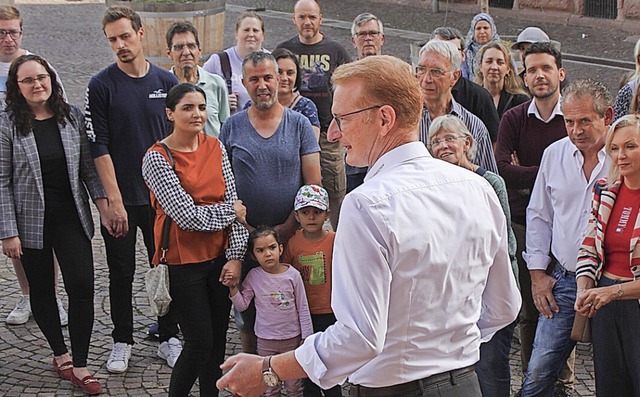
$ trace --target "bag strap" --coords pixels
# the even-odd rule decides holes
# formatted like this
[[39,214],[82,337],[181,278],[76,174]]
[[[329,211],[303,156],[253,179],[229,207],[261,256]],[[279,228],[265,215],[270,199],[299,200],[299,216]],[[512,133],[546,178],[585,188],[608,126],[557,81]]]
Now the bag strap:
[[228,90],[228,94],[232,94],[232,79],[231,81],[232,74],[230,60],[229,55],[225,51],[217,52],[218,57],[220,58],[220,62],[222,71]]
[[292,102],[289,106],[290,109],[295,109],[293,108],[297,105],[301,98],[301,94],[298,93],[294,100]]
[[[160,260],[160,264],[166,264],[166,252],[168,251],[169,237],[170,224],[172,220],[170,216],[167,214],[163,226],[162,239]],[[175,163],[171,151],[166,144],[162,142],[157,142],[162,146],[166,152],[169,159],[169,163],[173,171],[175,171]]]

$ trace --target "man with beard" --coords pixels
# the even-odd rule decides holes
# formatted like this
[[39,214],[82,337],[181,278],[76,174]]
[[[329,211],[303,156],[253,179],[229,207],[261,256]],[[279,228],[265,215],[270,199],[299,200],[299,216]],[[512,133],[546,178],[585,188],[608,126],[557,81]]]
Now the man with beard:
[[[303,185],[321,183],[319,146],[311,125],[307,117],[281,105],[277,100],[278,86],[278,71],[276,59],[270,54],[259,51],[250,54],[242,61],[243,83],[251,99],[251,106],[247,109],[234,114],[224,123],[219,138],[226,148],[235,178],[238,197],[247,208],[246,226],[250,232],[260,225],[272,226],[277,231],[284,245],[299,227],[294,214],[294,199],[299,188]],[[255,336],[253,332],[255,319],[255,308],[252,304],[248,309],[241,313],[239,326],[244,352],[255,352]],[[243,264],[242,274],[243,278],[257,263],[246,260]]]
[[[109,276],[110,315],[115,326],[112,335],[114,342],[113,349],[107,362],[107,371],[114,373],[123,373],[127,371],[133,343],[132,286],[136,263],[135,254],[137,228],[141,229],[150,263],[154,253],[152,209],[148,190],[141,173],[142,157],[150,146],[165,137],[167,130],[165,99],[169,90],[179,82],[173,74],[152,64],[145,59],[141,43],[145,34],[139,15],[128,7],[112,6],[107,9],[102,20],[103,30],[112,50],[117,56],[116,62],[100,72],[90,80],[85,99],[85,122],[94,161],[102,183],[108,195],[109,209],[108,229],[102,226],[101,231],[105,244]],[[159,319],[159,331],[160,343],[158,354],[171,368],[179,356],[182,347],[177,337],[177,325],[166,316]]]
[[319,4],[314,0],[297,0],[294,6],[293,22],[296,27],[298,34],[289,40],[278,44],[276,48],[286,48],[298,56],[302,75],[300,93],[314,102],[317,108],[321,126],[320,140],[321,154],[321,166],[323,187],[327,190],[330,200],[330,220],[333,227],[337,227],[341,204],[346,192],[346,183],[344,157],[339,144],[327,141],[327,130],[332,119],[331,112],[332,97],[330,86],[330,80],[333,72],[338,66],[351,61],[349,54],[343,46],[325,36],[320,30],[322,15]]
[[523,372],[526,373],[536,331],[539,313],[534,304],[532,294],[532,282],[535,287],[537,280],[532,279],[521,253],[525,250],[526,211],[544,150],[552,143],[568,135],[560,105],[560,84],[565,78],[565,70],[562,66],[561,54],[551,43],[539,42],[530,44],[523,56],[525,71],[525,83],[534,98],[507,111],[501,120],[495,154],[500,174],[507,184],[513,231],[517,240],[517,255],[519,270],[519,277],[523,304],[520,316],[520,327],[521,355]]
[[224,79],[217,75],[207,72],[197,64],[202,53],[197,30],[188,20],[172,23],[166,34],[167,50],[168,57],[173,60],[174,65],[171,69],[181,83],[187,82],[202,88],[206,95],[207,110],[207,119],[204,129],[205,133],[216,138],[219,134],[221,125],[230,116],[229,104]]

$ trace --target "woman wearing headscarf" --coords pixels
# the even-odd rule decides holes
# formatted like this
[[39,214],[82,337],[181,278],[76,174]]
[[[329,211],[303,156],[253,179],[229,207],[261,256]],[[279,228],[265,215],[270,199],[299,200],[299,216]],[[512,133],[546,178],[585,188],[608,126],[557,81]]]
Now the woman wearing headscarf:
[[465,51],[466,53],[466,62],[471,80],[475,80],[478,70],[478,61],[475,59],[482,46],[490,42],[497,42],[501,40],[497,33],[497,29],[493,19],[489,14],[484,13],[480,13],[473,17],[468,33],[466,37],[467,47]]

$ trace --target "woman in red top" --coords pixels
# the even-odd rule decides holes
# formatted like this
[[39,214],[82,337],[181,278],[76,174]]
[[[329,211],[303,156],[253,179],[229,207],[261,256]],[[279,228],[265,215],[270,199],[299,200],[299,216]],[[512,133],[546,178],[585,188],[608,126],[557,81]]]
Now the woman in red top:
[[173,87],[166,98],[167,116],[174,125],[173,133],[149,149],[143,160],[143,176],[151,191],[151,202],[156,212],[154,234],[156,245],[154,264],[160,263],[163,224],[167,216],[171,218],[166,262],[169,266],[171,309],[178,321],[185,339],[185,346],[173,369],[169,392],[169,396],[187,396],[198,377],[201,396],[217,396],[216,380],[221,376],[220,365],[224,360],[230,305],[226,284],[237,283],[249,233],[242,225],[247,211],[237,197],[234,179],[224,146],[215,138],[208,136],[202,132],[206,119],[206,101],[204,91],[188,82]]
[[612,160],[608,178],[598,182],[594,188],[592,214],[578,258],[576,311],[591,318],[591,323],[597,396],[631,396],[640,397],[640,339],[637,335],[640,328],[640,283],[637,279],[640,273],[640,119],[636,114],[623,117],[613,124],[607,137],[606,148]]

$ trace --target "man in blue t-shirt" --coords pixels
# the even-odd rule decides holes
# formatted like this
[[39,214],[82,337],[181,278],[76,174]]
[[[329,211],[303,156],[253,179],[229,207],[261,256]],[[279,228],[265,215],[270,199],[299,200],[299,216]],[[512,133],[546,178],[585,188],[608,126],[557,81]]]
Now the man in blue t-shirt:
[[[243,62],[243,82],[251,99],[251,106],[246,110],[234,114],[223,124],[219,138],[225,146],[234,172],[238,196],[247,208],[247,226],[250,231],[261,225],[273,226],[280,236],[283,244],[294,234],[298,227],[293,210],[294,199],[299,188],[306,184],[321,184],[319,146],[309,120],[303,115],[282,106],[278,101],[278,76],[276,59],[269,53],[254,52],[247,56]],[[256,353],[255,336],[253,332],[255,310],[251,308],[236,317],[244,352]],[[245,261],[242,271],[244,276],[250,270],[251,264]]]
[[[154,65],[145,59],[142,48],[144,32],[139,15],[127,7],[114,6],[107,9],[102,20],[104,33],[117,58],[115,63],[107,67],[92,78],[87,89],[85,108],[86,129],[91,145],[92,154],[102,183],[108,195],[109,205],[108,219],[102,219],[101,231],[105,244],[110,283],[109,288],[111,316],[114,326],[112,334],[114,341],[113,349],[107,363],[107,371],[114,373],[126,372],[133,342],[132,285],[135,267],[136,228],[141,229],[150,262],[154,252],[152,211],[148,190],[143,180],[141,170],[142,158],[147,149],[167,134],[167,123],[165,108],[165,99],[169,90],[179,82],[173,74]],[[160,343],[157,355],[166,360],[172,368],[181,351],[180,341],[176,337],[177,325],[166,316],[159,319]]]

